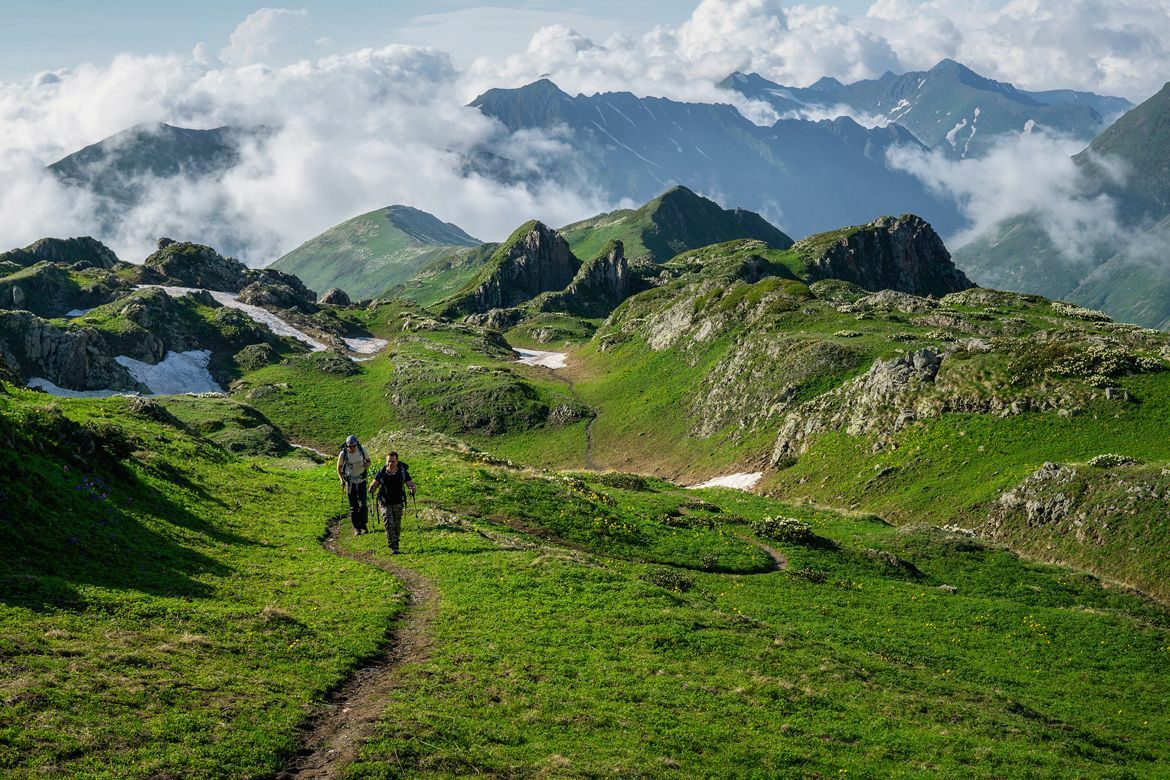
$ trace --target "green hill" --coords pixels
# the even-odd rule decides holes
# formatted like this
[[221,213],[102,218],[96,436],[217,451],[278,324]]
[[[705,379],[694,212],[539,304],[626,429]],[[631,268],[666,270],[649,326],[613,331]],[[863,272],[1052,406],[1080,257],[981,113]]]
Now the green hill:
[[[693,249],[662,264],[605,317],[558,316],[595,327],[564,330],[565,369],[519,364],[512,344],[529,346],[527,324],[505,333],[397,300],[326,309],[314,316],[387,340],[368,360],[261,344],[201,295],[166,301],[157,290],[136,290],[74,322],[46,321],[65,333],[148,344],[151,322],[225,354],[225,394],[93,399],[57,398],[0,383],[0,550],[0,775],[279,777],[307,767],[357,777],[446,776],[1158,776],[1169,757],[1170,531],[1163,512],[1170,492],[1170,335],[1112,322],[1101,313],[1035,296],[967,287],[922,221],[906,215],[816,236],[783,250],[745,239]],[[356,433],[377,462],[392,448],[408,460],[419,493],[407,511],[401,555],[390,556],[383,536],[336,533],[344,505],[330,459],[345,434]],[[558,234],[534,221],[501,245],[472,298],[532,292],[491,282],[539,280],[554,256],[582,287],[623,266],[619,243],[581,267]],[[680,485],[743,470],[764,473],[754,492],[683,489]],[[187,274],[223,259],[181,248]],[[0,356],[34,347],[37,340],[0,341]],[[863,280],[904,284],[906,290],[863,290]]]
[[682,252],[708,245],[738,239],[757,239],[776,249],[787,249],[793,241],[757,214],[743,209],[723,209],[712,201],[697,195],[686,187],[676,186],[639,208],[609,212],[560,228],[561,232],[579,257],[595,257],[610,240],[623,241],[626,256],[631,260],[646,258],[658,264]]
[[319,292],[336,287],[344,290],[355,299],[373,296],[406,281],[427,265],[459,254],[460,249],[478,247],[481,243],[451,223],[444,223],[428,213],[406,206],[394,205],[352,218],[311,239],[274,262],[270,267],[298,276],[311,288]]

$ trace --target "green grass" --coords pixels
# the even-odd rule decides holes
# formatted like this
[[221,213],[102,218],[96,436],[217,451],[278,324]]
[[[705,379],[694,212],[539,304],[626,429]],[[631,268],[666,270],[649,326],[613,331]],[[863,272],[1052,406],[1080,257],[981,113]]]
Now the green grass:
[[[777,543],[791,563],[788,572],[739,575],[676,567],[664,578],[661,565],[633,561],[620,540],[595,536],[567,546],[547,532],[559,522],[549,499],[570,508],[578,498],[557,495],[544,476],[437,454],[412,461],[425,494],[423,547],[408,533],[408,561],[436,581],[442,597],[430,659],[408,669],[351,777],[490,775],[780,776],[1156,776],[1165,757],[1165,664],[1170,616],[1144,600],[1103,589],[1090,577],[1021,561],[1012,554],[941,532],[902,532],[869,518],[815,512],[729,491],[709,491],[702,509],[686,509],[678,549],[702,560],[712,530],[734,540],[752,518],[779,512],[805,517],[828,543],[811,548]],[[697,496],[651,480],[640,490],[619,489],[586,476],[587,488],[612,500],[609,511],[630,518],[669,507],[694,507]],[[916,564],[923,574],[914,578],[864,551],[880,549]],[[379,539],[345,540],[352,549],[382,551]],[[537,535],[516,531],[518,513],[527,513]]]
[[[0,426],[8,443],[2,454],[4,522],[0,526],[0,694],[0,773],[8,777],[244,777],[274,773],[294,750],[310,704],[344,679],[355,665],[375,652],[387,622],[401,609],[400,586],[377,569],[353,565],[323,550],[317,542],[327,516],[339,510],[340,500],[330,466],[318,467],[303,457],[242,459],[176,426],[134,413],[124,399],[47,401],[42,395],[22,391],[0,398]],[[177,411],[190,421],[204,413],[190,408]],[[194,407],[197,399],[177,399],[180,405]]]

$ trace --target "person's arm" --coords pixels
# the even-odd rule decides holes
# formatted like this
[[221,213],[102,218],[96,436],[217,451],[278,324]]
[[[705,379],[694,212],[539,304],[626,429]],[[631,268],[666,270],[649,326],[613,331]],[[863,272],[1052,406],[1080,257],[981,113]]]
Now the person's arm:
[[370,485],[369,490],[369,494],[374,494],[378,489],[380,485],[380,479],[383,471],[380,469],[375,476]]
[[343,453],[338,456],[337,465],[337,474],[340,480],[343,485],[345,482],[344,471],[344,461],[345,455]]
[[409,470],[404,468],[404,482],[409,489],[412,497],[415,495],[416,487],[413,481],[410,476]]

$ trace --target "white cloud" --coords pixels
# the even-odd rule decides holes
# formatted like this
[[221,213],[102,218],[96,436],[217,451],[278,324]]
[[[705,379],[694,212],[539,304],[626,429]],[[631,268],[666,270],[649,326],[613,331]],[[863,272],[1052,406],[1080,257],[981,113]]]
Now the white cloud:
[[261,62],[272,64],[287,58],[294,58],[304,51],[305,40],[312,41],[308,24],[308,13],[307,9],[261,8],[248,16],[236,27],[230,37],[228,46],[220,52],[220,59],[226,64],[240,66]]
[[[954,199],[959,209],[971,222],[971,228],[947,241],[949,246],[959,247],[1005,220],[1023,214],[1034,214],[1057,248],[1071,261],[1088,261],[1102,247],[1119,245],[1129,233],[1119,222],[1116,204],[1109,196],[1092,194],[1089,182],[1071,157],[1083,144],[1035,131],[1001,139],[986,156],[976,159],[950,160],[938,152],[896,147],[889,152],[891,164],[920,178],[934,191]],[[1123,178],[1127,173],[1117,160],[1104,161],[1115,178]]]
[[[502,185],[463,172],[464,153],[500,130],[476,110],[465,107],[457,95],[458,74],[445,53],[426,48],[391,45],[282,66],[205,64],[181,57],[118,57],[106,67],[88,66],[60,74],[55,84],[42,79],[0,86],[0,190],[0,241],[7,249],[47,235],[92,234],[110,243],[125,259],[141,260],[162,234],[223,247],[244,240],[242,260],[267,263],[317,233],[355,214],[399,202],[427,210],[485,239],[501,238],[526,219],[536,217],[561,225],[612,205],[583,191],[568,192],[552,184]],[[274,128],[271,136],[245,144],[242,162],[219,179],[140,181],[142,204],[121,213],[114,233],[104,232],[93,215],[93,200],[61,186],[42,166],[78,149],[140,122],[164,122],[184,127],[209,128],[223,125]],[[509,151],[536,169],[547,159],[571,156],[574,150],[560,141],[535,133],[509,139]]]

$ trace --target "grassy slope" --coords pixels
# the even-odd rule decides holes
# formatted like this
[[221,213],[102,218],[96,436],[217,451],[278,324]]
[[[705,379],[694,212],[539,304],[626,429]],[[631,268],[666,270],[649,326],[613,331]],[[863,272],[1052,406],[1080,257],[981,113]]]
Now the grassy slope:
[[[596,776],[609,774],[702,776],[855,775],[861,776],[1154,775],[1165,756],[1167,614],[1139,599],[1101,589],[1091,578],[1029,563],[954,535],[926,531],[900,532],[877,521],[784,507],[761,497],[711,491],[704,498],[651,481],[641,490],[620,489],[586,476],[583,489],[560,494],[566,483],[452,456],[418,454],[413,465],[426,487],[422,547],[408,517],[408,560],[437,582],[443,597],[431,659],[408,670],[352,777],[487,775]],[[705,571],[727,553],[705,535],[750,535],[744,521],[779,511],[809,518],[817,534],[836,543],[813,548],[775,542],[790,561],[790,571],[743,576]],[[586,531],[571,548],[546,538],[565,512],[579,517],[602,513],[644,531],[673,513],[672,570],[634,560],[628,537]],[[863,552],[877,547],[916,564],[925,573],[916,579]],[[656,535],[642,534],[641,559],[662,560]],[[381,552],[378,539],[345,540],[351,548]],[[518,512],[537,535],[515,531]],[[954,596],[936,588],[941,583],[958,587]]]
[[[0,773],[6,776],[191,777],[257,776],[275,771],[294,748],[307,704],[343,679],[357,662],[373,653],[388,621],[400,608],[398,585],[376,570],[350,566],[317,545],[326,515],[339,510],[340,500],[330,470],[293,455],[274,458],[237,457],[186,430],[131,414],[124,399],[95,400],[56,399],[21,391],[0,399],[0,418],[8,444],[0,457],[5,480],[0,575]],[[85,422],[102,448],[89,457],[78,457],[79,444],[60,449],[43,442],[71,442],[78,429],[66,420]],[[179,415],[194,424],[217,414],[186,398]]]
[[[303,244],[274,262],[272,267],[298,276],[311,288],[320,293],[331,287],[341,287],[355,299],[373,296],[388,288],[406,281],[423,267],[460,252],[471,240],[460,231],[436,236],[405,230],[397,222],[410,216],[393,216],[390,209],[380,209],[348,220]],[[431,228],[442,225],[428,215],[422,215],[430,220],[424,227]]]

